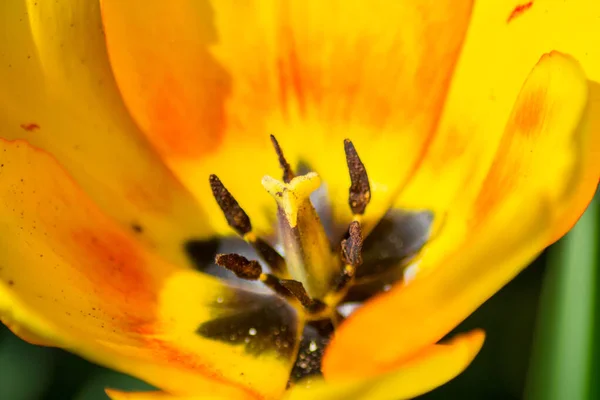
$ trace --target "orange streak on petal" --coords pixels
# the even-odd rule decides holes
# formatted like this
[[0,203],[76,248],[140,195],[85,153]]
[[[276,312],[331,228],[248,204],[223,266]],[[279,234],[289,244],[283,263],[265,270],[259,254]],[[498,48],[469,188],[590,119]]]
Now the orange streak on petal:
[[241,384],[228,379],[208,364],[201,361],[201,355],[182,351],[181,349],[174,347],[172,343],[156,338],[151,337],[156,327],[140,325],[137,330],[140,334],[146,348],[153,352],[155,360],[161,360],[167,364],[174,365],[188,370],[200,376],[203,376],[215,382],[215,384],[222,384],[234,388],[247,395],[246,399],[251,400],[262,400],[266,397],[257,391],[250,388],[246,385]]
[[20,125],[21,128],[27,131],[34,131],[40,129],[40,126],[36,123],[25,123]]
[[154,323],[150,324],[141,323],[130,327],[132,331],[139,334],[139,339],[144,343],[143,347],[149,350],[153,355],[153,359],[160,360],[169,365],[176,365],[191,372],[208,378],[218,384],[222,384],[237,389],[242,393],[246,393],[248,400],[261,400],[266,398],[260,393],[250,388],[246,385],[238,383],[226,378],[211,365],[203,361],[202,354],[185,351],[181,348],[175,347],[173,342],[169,342],[159,338],[163,330],[168,332],[168,327],[164,327],[158,326]]
[[[293,43],[293,39],[290,31],[289,35],[291,44],[289,50],[288,56],[290,72],[289,85],[296,97],[300,115],[302,116],[306,115],[306,96],[304,86],[302,72],[302,66],[298,56],[297,51]],[[288,33],[289,29],[287,29]]]
[[519,5],[516,6],[508,17],[506,22],[509,23],[515,18],[521,15],[532,7],[534,2],[533,1],[529,1],[529,2]]
[[516,115],[514,120],[509,122],[510,125],[506,128],[514,134],[519,134],[534,139],[533,135],[540,133],[539,129],[544,120],[544,115],[547,102],[547,93],[545,89],[541,88],[528,93],[527,94],[527,98],[523,99],[523,104],[521,105],[520,112]]
[[[548,112],[548,93],[544,88],[540,87],[523,94],[521,102],[513,117],[507,125],[505,135],[496,155],[501,159],[511,152],[513,147],[532,148],[531,153],[535,148],[533,144],[541,133],[543,135],[542,126],[545,121],[545,117]],[[500,162],[495,162],[489,173],[487,186],[493,186],[493,190],[482,190],[480,195],[474,205],[474,213],[476,220],[483,220],[493,208],[511,194],[522,182],[518,177],[527,171],[528,158],[524,156],[520,158],[512,158],[513,173],[508,175]]]
[[203,125],[199,125],[194,119],[196,115],[187,115],[190,110],[181,103],[190,102],[195,102],[191,99],[187,99],[186,89],[177,80],[170,76],[166,76],[157,88],[149,102],[148,107],[151,118],[147,133],[158,148],[161,153],[183,158],[194,158],[210,152],[218,147],[222,139],[222,132],[225,125],[223,110],[215,103],[208,102],[201,105],[202,110],[198,109],[196,113],[208,113],[212,118],[207,118]]
[[137,123],[163,156],[168,159],[195,159],[217,150],[222,141],[225,124],[225,101],[230,91],[230,77],[223,67],[217,63],[209,49],[216,36],[211,19],[213,12],[207,2],[178,1],[168,7],[151,5],[141,1],[131,2],[126,6],[121,2],[106,0],[101,4],[108,51],[117,83],[127,106]]
[[[87,227],[71,233],[71,239],[79,252],[81,251],[82,266],[86,266],[86,275],[92,283],[103,282],[103,286],[97,289],[104,291],[106,295],[127,300],[135,298],[141,310],[146,310],[156,304],[156,294],[152,288],[156,286],[151,280],[142,260],[133,246],[130,239],[126,239],[121,235],[107,231],[103,232],[93,231]],[[111,280],[105,279],[108,274]]]
[[[206,305],[213,304],[213,298],[224,290],[223,284],[211,278],[168,264],[139,242],[132,230],[123,230],[104,214],[50,155],[21,141],[11,142],[0,140],[2,163],[0,170],[0,225],[3,235],[12,240],[4,242],[0,252],[0,312],[4,321],[18,334],[31,341],[43,344],[46,337],[55,344],[118,370],[136,375],[152,384],[178,393],[205,389],[221,393],[241,393],[257,400],[278,391],[285,384],[285,364],[252,358],[234,351],[209,354],[218,343],[203,339],[194,333],[200,323],[212,317]],[[283,371],[284,378],[270,388],[254,383],[254,378],[239,378],[237,370],[245,371],[245,363],[274,366]],[[198,280],[173,294],[174,302],[172,306],[164,304],[165,289],[178,273],[184,274],[187,282],[193,277]],[[171,307],[179,307],[191,318],[190,323],[182,323]],[[201,291],[198,301],[184,303],[187,290]],[[30,330],[39,331],[41,338],[31,334]]]

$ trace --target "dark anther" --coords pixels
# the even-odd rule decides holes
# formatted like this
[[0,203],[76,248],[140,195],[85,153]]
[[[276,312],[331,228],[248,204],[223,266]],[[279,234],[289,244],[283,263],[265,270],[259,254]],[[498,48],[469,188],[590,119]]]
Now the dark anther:
[[213,174],[209,176],[209,180],[213,195],[224,214],[230,227],[231,227],[239,234],[243,236],[251,231],[252,227],[248,216],[228,190],[225,187],[216,175]]
[[349,227],[349,237],[341,242],[342,254],[342,259],[345,263],[350,265],[355,268],[362,264],[362,250],[363,240],[361,226],[358,221],[352,221]]
[[241,236],[250,243],[269,266],[273,272],[281,274],[286,270],[285,262],[284,258],[267,243],[254,235],[245,236],[253,230],[248,216],[228,190],[225,187],[217,176],[213,174],[209,176],[209,180],[213,195],[224,214],[229,225]]
[[353,144],[349,139],[344,139],[344,148],[351,181],[351,186],[349,192],[349,204],[353,213],[356,214],[363,214],[370,200],[371,195],[369,182],[367,173],[364,165],[360,159]]
[[215,263],[231,271],[240,278],[248,280],[255,280],[259,279],[262,273],[262,269],[259,263],[254,260],[249,260],[242,256],[237,254],[217,254],[215,258]]
[[284,156],[281,148],[279,144],[274,135],[270,135],[271,140],[277,155],[280,166],[283,170],[283,181],[288,184],[295,176],[290,165],[287,161]]
[[348,237],[341,242],[341,255],[342,261],[346,264],[342,270],[342,272],[339,276],[335,278],[334,285],[336,291],[341,291],[348,287],[348,285],[354,277],[357,269],[363,262],[362,255],[363,239],[361,226],[358,221],[353,221],[349,226],[348,233]]
[[298,299],[304,308],[311,313],[315,313],[321,311],[325,308],[325,304],[318,300],[312,299],[307,293],[304,287],[300,282],[293,280],[289,280],[281,279],[280,281],[281,285],[287,289],[294,297]]

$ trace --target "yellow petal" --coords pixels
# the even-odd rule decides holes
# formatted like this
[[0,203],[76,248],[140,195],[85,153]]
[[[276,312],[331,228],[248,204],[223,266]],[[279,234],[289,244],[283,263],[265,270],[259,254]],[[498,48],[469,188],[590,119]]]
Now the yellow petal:
[[[119,87],[132,114],[174,170],[200,198],[211,197],[205,181],[209,173],[218,174],[251,216],[256,227],[263,230],[272,228],[265,209],[275,211],[268,195],[259,189],[262,176],[279,174],[277,162],[267,134],[275,134],[293,167],[301,161],[323,176],[337,213],[350,219],[346,193],[350,184],[344,156],[343,137],[352,139],[368,169],[375,193],[369,209],[382,213],[388,208],[390,197],[412,171],[435,129],[470,15],[471,1],[376,1],[367,3],[340,1],[214,1],[209,4],[193,1],[157,2],[102,0],[102,11],[110,58]],[[229,232],[215,204],[208,202],[210,222]]]
[[[28,343],[39,346],[55,346],[52,342],[46,338],[32,331],[28,328],[22,325],[20,325],[9,319],[0,315],[0,321],[14,334],[22,339]],[[1,294],[4,289],[0,288],[0,296],[6,296],[6,294]]]
[[122,229],[110,219],[82,192],[49,155],[21,141],[0,141],[0,230],[4,240],[0,242],[0,313],[2,320],[18,334],[24,332],[25,339],[32,338],[31,332],[44,343],[57,345],[113,368],[136,376],[173,393],[209,393],[256,398],[276,398],[284,390],[293,363],[302,322],[297,320],[295,311],[280,298],[230,288],[214,278],[164,262],[136,240],[134,233]]
[[413,358],[401,364],[394,366],[393,371],[368,379],[361,378],[350,381],[319,381],[307,383],[300,382],[296,387],[292,388],[285,399],[290,400],[316,399],[323,400],[395,400],[410,399],[427,392],[446,383],[462,372],[471,362],[479,351],[483,343],[485,335],[482,331],[477,330],[464,334],[458,335],[446,343],[429,346]]
[[110,389],[104,390],[111,400],[239,400],[245,399],[245,397],[225,397],[214,394],[200,395],[174,395],[163,392],[126,392]]
[[79,184],[106,212],[126,227],[140,231],[138,236],[168,258],[180,264],[187,262],[182,251],[184,241],[190,238],[208,236],[211,231],[192,195],[182,186],[160,159],[131,119],[121,99],[108,62],[103,36],[98,2],[85,0],[69,0],[57,2],[10,0],[0,4],[0,22],[6,35],[0,44],[0,137],[7,139],[24,139],[55,156]]
[[[569,56],[554,52],[544,56],[529,77],[510,117],[493,163],[474,205],[474,220],[486,219],[489,213],[494,212],[497,204],[514,194],[518,195],[522,187],[533,186],[552,203],[553,223],[549,241],[552,242],[566,233],[580,217],[594,195],[600,176],[600,132],[589,120],[596,121],[600,116],[592,113],[600,110],[591,107],[591,87],[584,81],[585,77],[578,63]],[[539,205],[523,199],[520,212],[525,213]]]
[[425,208],[444,213],[468,190],[472,195],[477,193],[494,159],[507,122],[522,85],[531,68],[545,52],[558,51],[572,55],[581,65],[588,79],[600,83],[600,23],[600,2],[593,0],[574,0],[569,1],[553,0],[476,1],[468,34],[453,79],[438,132],[417,172],[398,201],[398,206],[405,208]]
[[329,347],[324,360],[324,373],[332,379],[386,371],[393,365],[442,337],[512,278],[545,247],[577,220],[592,197],[598,183],[600,139],[597,131],[590,131],[584,118],[588,97],[588,88],[582,71],[572,59],[557,53],[542,57],[524,85],[507,126],[497,157],[475,201],[456,204],[456,210],[449,214],[441,235],[428,245],[420,262],[421,270],[427,271],[405,286],[399,286],[375,299],[351,316],[341,327]]

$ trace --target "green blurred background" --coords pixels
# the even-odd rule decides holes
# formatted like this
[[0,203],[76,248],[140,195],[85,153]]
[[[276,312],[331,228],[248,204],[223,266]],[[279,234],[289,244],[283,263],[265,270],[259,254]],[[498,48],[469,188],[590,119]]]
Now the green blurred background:
[[[481,352],[467,371],[448,384],[420,398],[426,400],[451,399],[486,399],[569,400],[600,399],[600,339],[600,318],[595,318],[600,305],[600,277],[596,272],[599,263],[600,199],[597,195],[595,200],[575,228],[563,239],[543,253],[537,260],[456,329],[459,333],[479,326],[487,331],[487,340]],[[149,389],[147,385],[132,378],[98,367],[62,350],[32,346],[15,337],[5,327],[0,327],[0,400],[72,399],[81,400],[105,400],[104,387],[137,390]]]

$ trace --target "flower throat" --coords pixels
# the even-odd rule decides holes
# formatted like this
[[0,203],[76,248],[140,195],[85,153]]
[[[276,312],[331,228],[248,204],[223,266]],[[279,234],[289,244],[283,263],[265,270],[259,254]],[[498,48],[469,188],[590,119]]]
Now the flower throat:
[[[392,284],[403,279],[404,272],[429,238],[433,216],[432,212],[390,209],[366,235],[363,230],[362,219],[372,194],[366,170],[352,142],[345,139],[344,147],[351,184],[349,189],[348,202],[353,217],[347,226],[336,226],[336,231],[346,231],[333,247],[309,196],[320,186],[320,178],[316,173],[296,174],[286,159],[275,137],[270,137],[283,173],[281,181],[268,176],[263,177],[262,184],[276,201],[279,241],[283,251],[279,252],[269,243],[254,232],[249,217],[216,175],[211,175],[209,179],[212,192],[229,225],[255,252],[249,259],[236,252],[226,251],[235,243],[225,239],[191,240],[185,244],[186,250],[198,268],[207,273],[223,277],[224,268],[243,280],[259,282],[276,294],[277,298],[268,295],[251,300],[240,292],[217,307],[228,309],[237,309],[235,313],[217,313],[215,319],[202,324],[197,332],[204,337],[236,345],[243,345],[248,354],[259,354],[265,351],[274,351],[284,360],[295,359],[288,383],[293,384],[300,379],[321,373],[321,359],[335,328],[352,309],[378,293],[388,290]],[[298,321],[304,326],[298,337]]]
[[216,264],[229,270],[241,279],[259,281],[303,311],[306,320],[315,322],[330,321],[334,327],[341,318],[336,309],[352,284],[357,269],[362,263],[363,236],[361,226],[361,218],[371,198],[371,192],[367,172],[352,142],[347,139],[343,143],[351,181],[348,201],[353,217],[344,239],[333,249],[309,196],[321,185],[319,176],[313,172],[297,176],[286,159],[275,137],[271,134],[271,140],[283,172],[282,182],[267,175],[262,180],[263,186],[276,202],[278,207],[279,238],[284,250],[285,259],[265,241],[254,234],[249,217],[216,175],[211,175],[209,181],[214,197],[224,214],[230,227],[252,246],[269,268],[270,272],[264,272],[259,262],[234,253],[216,255]]

